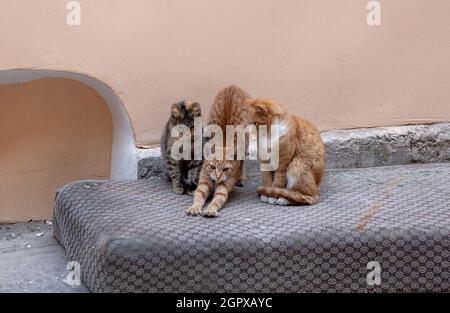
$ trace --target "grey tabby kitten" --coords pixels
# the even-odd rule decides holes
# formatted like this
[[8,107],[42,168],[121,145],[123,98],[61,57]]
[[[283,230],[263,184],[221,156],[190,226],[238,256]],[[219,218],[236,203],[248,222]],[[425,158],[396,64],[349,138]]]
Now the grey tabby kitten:
[[197,187],[199,175],[203,161],[201,160],[194,160],[194,139],[192,135],[191,150],[191,160],[176,160],[172,158],[171,153],[172,145],[178,139],[171,137],[172,128],[177,125],[182,124],[188,126],[191,130],[191,134],[194,134],[194,117],[201,117],[201,110],[200,105],[196,102],[186,100],[173,104],[171,108],[171,115],[166,125],[161,138],[161,155],[166,174],[171,181],[173,190],[177,194],[181,194],[186,193],[191,194]]

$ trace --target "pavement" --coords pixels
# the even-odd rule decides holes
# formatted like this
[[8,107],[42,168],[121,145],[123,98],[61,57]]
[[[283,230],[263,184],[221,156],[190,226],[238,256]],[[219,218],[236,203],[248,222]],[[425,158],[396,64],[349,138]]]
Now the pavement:
[[64,293],[83,293],[88,292],[87,288],[83,285],[77,286],[72,286],[64,281],[70,271],[66,269],[67,263],[64,250],[54,238],[52,227],[49,222],[41,221],[33,221],[28,223],[9,225],[0,225],[0,292],[5,293],[16,293],[20,292],[27,293],[49,293],[53,292]]

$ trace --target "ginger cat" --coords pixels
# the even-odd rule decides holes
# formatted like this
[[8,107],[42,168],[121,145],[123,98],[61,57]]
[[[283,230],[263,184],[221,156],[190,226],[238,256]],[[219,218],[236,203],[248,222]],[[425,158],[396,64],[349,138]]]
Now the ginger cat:
[[276,125],[280,126],[281,133],[279,138],[272,140],[279,140],[279,164],[277,169],[273,172],[262,172],[262,180],[263,186],[258,187],[257,191],[260,196],[261,201],[279,205],[302,204],[312,205],[318,203],[319,199],[319,186],[324,172],[325,164],[325,148],[317,128],[311,123],[299,117],[292,116],[287,113],[283,106],[273,100],[267,99],[250,99],[245,102],[252,107],[253,117],[253,122],[257,125]]
[[[235,160],[226,160],[226,148],[218,147],[215,150],[223,149],[223,159],[204,161],[200,175],[197,189],[195,190],[193,204],[187,211],[187,215],[202,215],[206,217],[215,217],[219,215],[219,210],[223,207],[227,200],[229,195],[236,185],[237,184],[241,174],[241,165],[243,161]],[[207,208],[204,212],[202,210],[205,203],[211,193],[213,193],[213,197]]]
[[[219,147],[215,148],[222,151],[223,158],[219,158],[215,160],[205,160],[201,170],[197,189],[194,193],[194,199],[193,204],[187,211],[188,215],[203,215],[209,217],[213,217],[218,216],[218,212],[224,205],[228,198],[229,193],[233,190],[235,185],[243,185],[246,179],[245,160],[226,160],[227,150],[224,143]],[[208,125],[214,124],[220,126],[224,135],[224,141],[226,137],[226,125],[239,125],[246,126],[251,123],[251,114],[250,109],[244,102],[251,97],[245,91],[236,86],[230,86],[220,91],[218,94],[211,109],[208,120]],[[208,197],[214,190],[214,195],[205,212],[201,211]],[[246,141],[246,152],[248,147],[248,141]],[[234,149],[235,154],[237,149]]]

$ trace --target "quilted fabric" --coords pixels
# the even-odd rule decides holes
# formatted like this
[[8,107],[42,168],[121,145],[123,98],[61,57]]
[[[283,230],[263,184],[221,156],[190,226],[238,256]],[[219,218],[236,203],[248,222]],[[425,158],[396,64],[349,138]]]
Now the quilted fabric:
[[[65,248],[69,259],[80,262],[83,282],[94,292],[300,292],[445,291],[449,291],[450,268],[450,164],[434,164],[362,169],[329,170],[322,185],[321,203],[314,206],[282,207],[261,203],[254,192],[260,181],[258,172],[251,173],[249,182],[245,188],[236,188],[220,216],[214,219],[187,216],[185,212],[193,198],[172,194],[168,181],[158,178],[129,181],[89,181],[73,183],[63,188],[57,197],[54,212],[55,236]],[[381,267],[380,285],[368,286],[366,277],[369,272],[366,265],[371,261],[377,261]]]

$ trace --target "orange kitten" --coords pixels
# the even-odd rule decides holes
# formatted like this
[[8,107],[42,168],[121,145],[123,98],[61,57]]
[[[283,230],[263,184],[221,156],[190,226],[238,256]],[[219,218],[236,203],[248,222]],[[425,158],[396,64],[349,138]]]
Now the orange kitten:
[[[224,150],[223,154],[223,158],[218,160],[205,160],[203,164],[199,179],[198,186],[194,194],[193,205],[189,208],[187,213],[190,215],[203,215],[209,217],[214,217],[218,216],[218,211],[223,207],[227,200],[230,192],[233,190],[240,177],[241,163],[244,161],[232,160],[226,160],[226,153]],[[213,193],[213,198],[207,207],[206,211],[202,211],[204,204],[211,193]],[[217,147],[216,151],[223,148]]]
[[299,117],[289,115],[284,108],[280,104],[273,100],[267,99],[250,99],[245,102],[252,107],[253,115],[253,122],[257,125],[277,125],[280,127],[279,148],[279,164],[277,169],[272,172],[262,172],[262,176],[263,186],[258,187],[257,191],[260,196],[261,201],[279,205],[300,204],[316,204],[319,200],[319,185],[321,181],[325,166],[325,148],[317,128],[311,123]]
[[[244,160],[226,160],[227,150],[223,141],[221,147],[216,147],[216,150],[221,149],[223,157],[216,160],[205,160],[201,170],[197,189],[194,194],[194,198],[193,205],[188,209],[187,214],[192,215],[201,215],[203,207],[209,195],[214,191],[214,196],[203,215],[211,217],[217,216],[219,211],[224,205],[228,198],[228,194],[233,190],[235,185],[243,185],[246,179]],[[244,102],[251,97],[243,90],[236,86],[231,86],[220,91],[215,100],[210,112],[208,120],[208,125],[218,125],[221,129],[226,139],[226,125],[241,125],[245,127],[250,123],[251,114],[248,107]],[[248,140],[246,140],[246,152],[248,145]],[[236,148],[234,151],[236,157]]]

